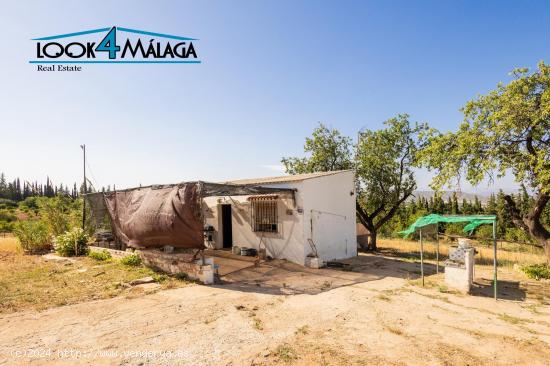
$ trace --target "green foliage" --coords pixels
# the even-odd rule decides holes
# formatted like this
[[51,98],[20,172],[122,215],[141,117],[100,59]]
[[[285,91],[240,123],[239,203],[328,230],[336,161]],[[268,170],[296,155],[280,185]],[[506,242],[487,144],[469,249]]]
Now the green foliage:
[[111,259],[112,257],[111,253],[110,252],[106,250],[101,250],[103,251],[89,251],[88,256],[89,257],[97,261],[106,261]]
[[[473,185],[477,185],[486,179],[492,180],[496,177],[502,177],[508,172],[512,172],[517,182],[522,184],[522,191],[519,197],[504,196],[507,202],[499,206],[499,201],[492,197],[487,208],[505,219],[497,223],[499,236],[505,236],[507,228],[505,222],[510,221],[544,246],[550,263],[550,231],[546,212],[550,196],[550,67],[541,61],[535,71],[531,73],[525,67],[513,70],[514,79],[507,84],[499,83],[495,89],[468,102],[462,110],[464,119],[457,132],[440,133],[435,131],[430,131],[428,145],[419,155],[422,164],[436,173],[432,181],[432,187],[437,190],[449,185],[458,185],[462,176]],[[530,203],[525,187],[529,187],[536,193],[534,202]],[[525,213],[526,207],[531,207],[531,212]],[[516,203],[522,199],[523,205]]]
[[17,203],[14,201],[9,199],[1,198],[0,199],[0,209],[15,208],[17,207]]
[[14,214],[9,211],[5,210],[0,210],[0,221],[11,222],[16,221],[17,219],[17,218]]
[[183,272],[179,272],[175,274],[175,277],[179,280],[184,281],[188,281],[189,279],[189,277],[187,273]]
[[410,124],[407,115],[400,115],[385,122],[385,128],[377,131],[366,130],[360,133],[355,155],[352,151],[352,143],[349,137],[342,136],[338,130],[328,128],[321,123],[313,132],[312,137],[306,139],[304,150],[306,157],[300,158],[282,158],[287,173],[294,174],[338,170],[356,168],[356,187],[358,203],[357,210],[358,217],[375,238],[377,231],[388,221],[392,218],[401,204],[413,191],[416,187],[412,169],[416,161],[416,153],[425,143],[424,135],[429,131],[426,124]]
[[328,128],[321,123],[313,132],[312,137],[307,137],[304,147],[304,151],[308,156],[303,158],[289,157],[283,157],[281,162],[284,164],[286,172],[290,174],[298,174],[348,169],[352,168],[352,143],[350,137],[342,136],[338,130]]
[[39,210],[39,203],[38,205],[39,198],[37,197],[27,197],[27,198],[19,203],[19,207],[25,212],[32,212],[36,214],[37,214]]
[[128,266],[137,266],[141,265],[141,259],[138,254],[134,253],[124,257],[120,260],[121,263]]
[[33,253],[48,250],[51,248],[51,237],[47,227],[42,221],[24,221],[15,223],[14,232],[15,234],[21,244],[21,246],[25,251]]
[[47,224],[52,235],[56,236],[60,235],[73,228],[81,226],[82,214],[82,200],[74,200],[68,196],[62,196],[60,195],[52,198],[42,197],[38,199],[39,213],[43,221]]
[[71,230],[66,232],[55,237],[54,242],[54,246],[55,250],[59,255],[68,257],[69,256],[86,255],[88,251],[87,243],[88,237],[84,231],[80,228],[74,228]]
[[550,279],[550,267],[546,264],[538,264],[536,265],[531,265],[525,266],[521,268],[524,273],[530,278],[538,280],[543,279]]
[[515,79],[506,85],[500,83],[496,89],[467,103],[462,110],[465,118],[458,131],[441,134],[432,131],[428,148],[422,154],[423,162],[430,168],[435,169],[437,173],[433,181],[433,186],[438,189],[449,183],[456,183],[460,176],[456,172],[463,172],[467,181],[476,186],[486,177],[493,178],[493,172],[502,177],[508,170],[512,171],[517,180],[544,193],[550,193],[550,101],[550,67],[540,62],[536,71],[530,74],[526,68],[514,70]]
[[16,223],[12,222],[0,221],[0,232],[11,232],[14,230],[15,224]]

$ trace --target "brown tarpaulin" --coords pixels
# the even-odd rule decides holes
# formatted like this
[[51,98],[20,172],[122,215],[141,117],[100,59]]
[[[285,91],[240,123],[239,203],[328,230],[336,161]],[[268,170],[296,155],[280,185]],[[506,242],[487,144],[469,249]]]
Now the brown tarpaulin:
[[117,238],[128,246],[136,248],[145,247],[161,247],[165,245],[182,248],[204,249],[203,228],[203,219],[201,215],[201,198],[209,196],[231,196],[280,193],[285,192],[294,195],[294,189],[284,188],[273,188],[256,186],[210,183],[209,182],[187,182],[174,185],[162,185],[134,188],[113,192],[85,194],[85,198],[90,205],[92,217],[91,221],[96,228],[103,222],[107,213],[111,230]]
[[158,188],[149,187],[145,188],[115,192],[105,193],[105,203],[110,216],[115,234],[129,247],[160,247],[166,245],[182,248],[204,248],[203,229],[200,214],[200,186],[194,182],[177,186]]

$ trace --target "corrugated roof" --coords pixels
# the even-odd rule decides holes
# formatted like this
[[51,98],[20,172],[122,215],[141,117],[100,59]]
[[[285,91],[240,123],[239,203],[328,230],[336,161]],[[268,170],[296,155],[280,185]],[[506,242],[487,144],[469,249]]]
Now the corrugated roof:
[[337,170],[339,171],[320,172],[282,176],[272,177],[256,178],[236,180],[225,182],[223,183],[246,185],[257,185],[271,183],[282,183],[303,181],[303,180],[338,174],[344,172],[348,172],[353,170]]

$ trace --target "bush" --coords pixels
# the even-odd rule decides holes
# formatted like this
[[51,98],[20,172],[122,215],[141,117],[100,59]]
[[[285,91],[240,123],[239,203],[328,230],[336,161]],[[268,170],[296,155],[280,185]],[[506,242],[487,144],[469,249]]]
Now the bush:
[[523,272],[527,275],[527,277],[538,280],[543,279],[550,279],[550,266],[545,264],[537,264],[535,265],[528,265],[521,268]]
[[37,202],[39,208],[39,212],[42,219],[48,226],[52,235],[57,236],[65,233],[75,227],[80,227],[81,223],[82,223],[81,200],[74,200],[67,196],[60,195],[50,198],[44,197],[40,197]]
[[0,221],[0,233],[5,232],[12,232],[14,229],[15,224],[12,222]]
[[24,250],[31,253],[43,251],[51,249],[51,237],[49,233],[47,225],[40,221],[23,221],[16,224],[15,223],[14,232]]
[[104,261],[109,260],[113,257],[112,256],[110,252],[106,250],[103,250],[99,252],[95,251],[90,251],[88,254],[89,257],[97,261]]
[[129,266],[137,266],[141,265],[141,259],[136,253],[132,254],[122,258],[120,261],[123,264]]
[[17,202],[14,201],[9,199],[1,198],[0,199],[0,209],[16,208],[17,206]]
[[88,237],[85,233],[81,228],[74,228],[73,230],[67,231],[63,234],[56,236],[54,242],[54,246],[56,251],[59,255],[64,256],[86,255],[88,251],[87,245]]
[[6,210],[0,210],[0,221],[11,222],[15,221],[17,220],[17,216],[16,216],[12,213]]

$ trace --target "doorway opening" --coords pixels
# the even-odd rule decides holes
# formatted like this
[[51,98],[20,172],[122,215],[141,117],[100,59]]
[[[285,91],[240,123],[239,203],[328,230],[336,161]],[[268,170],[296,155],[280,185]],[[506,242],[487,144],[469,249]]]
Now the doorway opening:
[[232,224],[231,211],[232,209],[230,204],[221,204],[222,228],[223,248],[232,248],[233,244],[232,237]]

